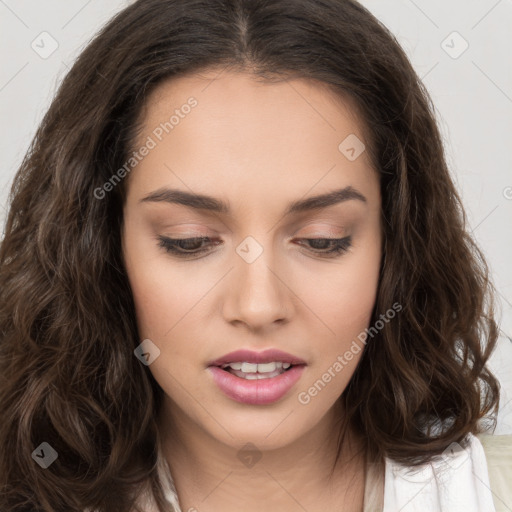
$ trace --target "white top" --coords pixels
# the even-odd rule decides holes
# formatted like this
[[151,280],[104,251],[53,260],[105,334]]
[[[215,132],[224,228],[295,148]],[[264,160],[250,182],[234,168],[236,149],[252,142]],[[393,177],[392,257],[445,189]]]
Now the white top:
[[[366,483],[364,512],[491,512],[512,511],[512,435],[503,436],[481,435],[487,450],[485,451],[478,437],[468,434],[469,444],[465,450],[455,442],[436,460],[415,468],[401,465],[387,458],[384,461],[384,472],[378,472],[375,467],[369,472]],[[172,512],[182,512],[167,462],[160,452],[158,463],[158,470]],[[151,498],[141,495],[138,505],[146,512],[157,512]],[[491,490],[486,454],[493,453],[491,463],[494,486]]]
[[392,461],[386,459],[384,491],[384,512],[496,512],[490,487],[486,458],[483,447],[477,437],[471,435],[469,446],[464,450],[456,443],[452,443],[443,456],[439,460],[423,465],[415,472]]

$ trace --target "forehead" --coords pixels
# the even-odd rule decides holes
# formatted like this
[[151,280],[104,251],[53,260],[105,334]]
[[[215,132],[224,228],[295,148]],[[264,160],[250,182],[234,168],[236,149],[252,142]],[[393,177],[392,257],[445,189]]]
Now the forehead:
[[293,79],[277,81],[263,81],[248,73],[213,70],[169,79],[155,88],[149,96],[141,112],[141,129],[134,147],[139,148],[150,138],[155,142],[154,147],[130,176],[136,186],[145,188],[163,186],[170,183],[184,185],[196,191],[232,189],[236,191],[261,188],[268,196],[273,190],[295,189],[294,197],[303,194],[321,180],[321,189],[342,185],[356,185],[375,178],[368,154],[364,151],[356,161],[349,161],[338,146],[349,137],[356,136],[361,142],[366,141],[365,129],[354,101],[337,95],[325,84],[313,80]]
[[[243,128],[241,136],[249,132],[251,127],[259,130],[263,125],[270,134],[288,121],[288,129],[294,121],[310,121],[309,126],[301,126],[301,132],[324,130],[338,131],[341,122],[346,129],[353,128],[352,133],[363,132],[364,128],[357,103],[349,95],[334,91],[332,86],[317,80],[297,78],[274,78],[268,81],[247,72],[228,71],[213,69],[169,79],[158,85],[147,98],[140,115],[146,130],[156,126],[182,106],[193,96],[197,101],[199,108],[195,108],[195,113],[202,112],[201,123],[216,123],[224,128],[228,124],[234,129]],[[251,122],[247,123],[249,117]]]

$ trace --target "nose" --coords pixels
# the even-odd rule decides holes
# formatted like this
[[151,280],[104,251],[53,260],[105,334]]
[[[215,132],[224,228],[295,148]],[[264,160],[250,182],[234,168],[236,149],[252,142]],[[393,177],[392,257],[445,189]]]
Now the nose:
[[282,324],[288,322],[293,312],[293,302],[290,297],[294,295],[289,287],[285,273],[276,263],[270,250],[266,246],[259,256],[253,261],[245,259],[238,254],[234,255],[234,268],[231,273],[230,280],[227,285],[223,311],[226,321],[233,324],[244,323],[250,330],[259,331],[264,330],[275,324]]

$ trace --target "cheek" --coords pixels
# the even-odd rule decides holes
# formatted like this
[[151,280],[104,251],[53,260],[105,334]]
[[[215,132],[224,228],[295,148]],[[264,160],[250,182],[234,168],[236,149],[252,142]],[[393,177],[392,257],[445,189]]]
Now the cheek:
[[[182,383],[190,380],[190,376],[197,372],[197,360],[200,350],[191,340],[201,339],[200,326],[194,319],[193,315],[200,306],[199,300],[207,291],[194,283],[190,273],[185,272],[178,266],[169,264],[165,255],[155,256],[155,249],[140,249],[141,245],[128,238],[126,244],[126,265],[133,296],[140,340],[149,339],[160,349],[160,355],[148,368],[167,395],[177,399],[185,405],[190,397],[187,393],[183,394]],[[193,388],[193,383],[189,382],[186,389],[197,397],[201,396],[202,390]]]
[[308,304],[311,310],[317,312],[325,328],[320,329],[323,335],[316,335],[312,357],[314,364],[297,397],[300,404],[308,405],[308,410],[325,410],[342,394],[349,382],[365,349],[364,338],[361,334],[369,327],[378,289],[381,254],[379,245],[374,238],[370,238],[367,244],[363,244],[339,265],[335,270],[331,269],[325,276],[316,272],[314,287],[311,284]]
[[364,337],[360,336],[369,325],[376,297],[378,282],[378,263],[371,267],[365,262],[358,262],[357,268],[352,268],[350,272],[340,272],[337,277],[326,280],[323,287],[318,286],[311,302],[311,309],[320,312],[319,316],[326,329],[321,330],[324,334],[314,336],[314,349],[312,353],[312,363],[309,373],[297,395],[298,402],[310,412],[314,410],[320,415],[333,404],[345,390],[361,358],[365,348]]
[[205,283],[196,272],[185,271],[181,264],[171,264],[164,251],[158,247],[158,241],[146,236],[139,235],[137,229],[128,230],[123,241],[126,268],[133,296],[140,338],[149,338],[159,344],[177,328],[186,320],[186,316],[202,296],[207,292],[209,283]]
[[308,290],[307,297],[311,310],[315,311],[326,326],[324,340],[338,340],[337,346],[339,349],[339,343],[348,343],[368,326],[376,299],[379,279],[380,261],[380,250],[376,244],[372,243],[365,247],[360,247],[346,259],[341,261],[339,267],[329,269],[325,274],[318,273],[309,276],[309,280],[305,284]]

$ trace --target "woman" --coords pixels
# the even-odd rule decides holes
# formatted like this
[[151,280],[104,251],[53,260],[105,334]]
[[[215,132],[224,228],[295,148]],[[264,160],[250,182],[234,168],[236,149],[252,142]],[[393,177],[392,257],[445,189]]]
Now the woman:
[[[467,233],[461,201],[449,175],[429,96],[394,38],[369,12],[353,1],[139,0],[117,15],[84,50],[62,84],[15,179],[4,241],[1,247],[1,447],[2,510],[176,511],[291,510],[397,511],[438,510],[491,511],[507,499],[499,471],[492,484],[482,443],[483,418],[493,418],[499,402],[499,384],[485,365],[499,335],[493,311],[493,289],[483,255]],[[506,436],[501,456],[511,453],[510,436]]]

